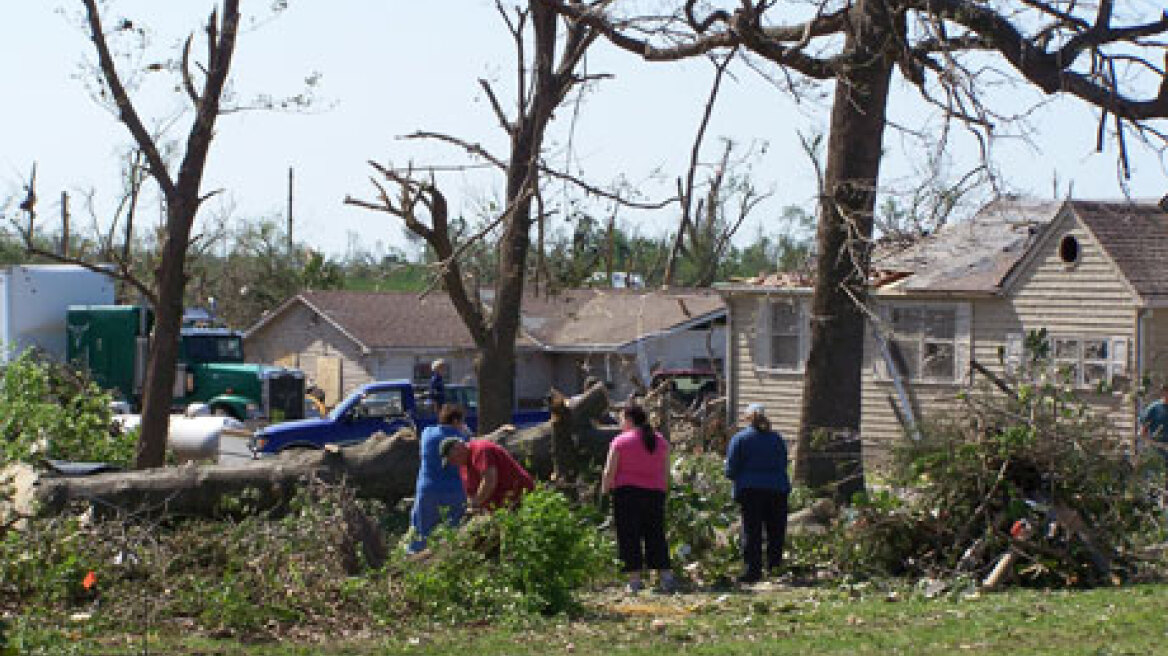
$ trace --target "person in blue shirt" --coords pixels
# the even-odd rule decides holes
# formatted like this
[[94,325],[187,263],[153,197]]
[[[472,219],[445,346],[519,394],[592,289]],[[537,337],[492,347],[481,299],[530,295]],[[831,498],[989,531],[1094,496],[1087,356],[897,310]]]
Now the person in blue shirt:
[[464,515],[467,501],[459,468],[451,463],[445,463],[440,453],[440,445],[446,438],[456,437],[464,441],[469,441],[469,433],[465,424],[463,408],[455,404],[445,404],[439,409],[438,424],[424,428],[420,440],[420,466],[416,483],[414,503],[411,514],[412,538],[407,550],[411,554],[421,552],[426,546],[426,539],[437,524],[444,519],[449,526],[457,526]]
[[749,425],[732,437],[728,447],[725,464],[725,473],[733,482],[733,497],[740,506],[742,522],[742,554],[746,568],[737,580],[742,583],[753,583],[762,579],[763,531],[766,535],[766,567],[771,576],[776,573],[782,562],[787,522],[788,500],[791,487],[787,472],[788,458],[786,445],[781,435],[772,429],[762,403],[752,403],[746,409],[745,418]]
[[437,359],[432,362],[431,368],[432,372],[428,387],[429,399],[435,409],[440,409],[446,402],[445,387],[443,375],[447,366],[443,359]]
[[1149,404],[1140,414],[1140,432],[1142,437],[1150,441],[1163,457],[1168,461],[1168,381],[1161,388],[1161,398]]

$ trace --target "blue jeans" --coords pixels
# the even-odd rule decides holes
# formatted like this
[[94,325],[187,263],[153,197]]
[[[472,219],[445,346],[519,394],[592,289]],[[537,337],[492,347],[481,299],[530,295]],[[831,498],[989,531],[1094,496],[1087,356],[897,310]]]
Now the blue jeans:
[[421,491],[416,494],[411,516],[411,522],[415,536],[408,548],[409,553],[416,553],[426,547],[426,538],[443,517],[449,527],[456,527],[464,515],[466,504],[466,495],[461,489],[456,492],[429,492]]

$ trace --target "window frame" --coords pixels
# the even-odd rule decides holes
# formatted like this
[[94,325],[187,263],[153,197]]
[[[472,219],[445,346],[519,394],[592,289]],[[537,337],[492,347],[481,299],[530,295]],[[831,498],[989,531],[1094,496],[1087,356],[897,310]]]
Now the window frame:
[[[1049,333],[1050,354],[1048,374],[1060,375],[1068,365],[1074,367],[1073,388],[1081,390],[1092,389],[1103,383],[1110,385],[1115,383],[1117,378],[1129,378],[1129,367],[1130,337],[1121,335],[1106,335],[1075,333]],[[1024,335],[1020,333],[1007,334],[1006,363],[1006,372],[1016,376],[1021,369],[1021,361],[1024,356]],[[1107,349],[1105,357],[1088,357],[1087,346],[1090,342],[1103,343]],[[1102,367],[1106,373],[1102,379],[1088,380],[1086,373],[1088,366]],[[1060,344],[1074,343],[1075,357],[1069,357],[1060,353]]]
[[[972,303],[956,301],[898,301],[884,300],[876,307],[880,325],[871,327],[879,330],[883,339],[887,342],[900,378],[907,382],[915,384],[938,384],[949,385],[960,384],[969,378],[969,361],[972,351]],[[897,358],[903,358],[904,352],[898,344],[911,340],[896,331],[893,312],[897,310],[916,310],[921,312],[919,329],[911,339],[915,342],[916,362],[916,375],[912,374],[912,366],[908,372],[901,370]],[[949,377],[925,376],[925,358],[929,345],[948,345],[951,354],[952,364],[952,373]],[[952,336],[948,338],[930,337],[926,323],[929,313],[951,311]],[[880,348],[870,340],[873,356],[873,371],[877,380],[892,380],[892,374]]]
[[[755,364],[756,370],[771,373],[803,373],[805,369],[810,338],[809,313],[809,302],[805,297],[793,295],[786,296],[769,295],[760,298],[756,310],[754,345]],[[795,338],[796,348],[796,357],[794,364],[776,364],[775,359],[774,338],[777,336]],[[795,332],[776,335],[774,316],[775,308],[780,305],[793,306],[795,318]]]

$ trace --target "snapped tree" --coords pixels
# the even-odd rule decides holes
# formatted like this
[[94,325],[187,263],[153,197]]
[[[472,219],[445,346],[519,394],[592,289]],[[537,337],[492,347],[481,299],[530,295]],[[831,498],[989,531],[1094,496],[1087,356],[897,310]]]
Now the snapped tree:
[[[663,20],[619,15],[609,1],[541,0],[566,16],[599,30],[611,43],[649,61],[673,61],[740,47],[777,66],[785,84],[794,89],[797,82],[835,82],[829,136],[819,194],[816,274],[811,312],[811,347],[806,369],[795,473],[798,479],[815,489],[832,489],[844,499],[864,485],[859,439],[819,439],[858,435],[861,415],[861,366],[864,343],[864,313],[876,201],[892,74],[897,68],[926,101],[987,138],[1001,117],[991,109],[979,75],[1002,75],[1007,66],[1015,83],[1031,85],[1046,94],[1065,94],[1099,108],[1099,148],[1109,129],[1117,144],[1121,166],[1126,170],[1129,138],[1164,140],[1165,134],[1154,120],[1168,117],[1168,78],[1159,60],[1164,53],[1168,14],[1152,3],[1080,2],[1076,0],[820,0],[806,4],[767,1],[713,2],[715,8],[705,17],[696,15],[696,0],[688,0]],[[848,444],[834,451],[821,444]]]
[[[377,178],[372,180],[378,192],[375,202],[348,197],[346,203],[400,217],[409,230],[423,238],[437,256],[440,281],[478,348],[475,366],[479,390],[479,430],[487,432],[511,421],[516,367],[515,354],[533,225],[542,219],[542,212],[532,211],[537,203],[542,211],[539,187],[545,134],[554,112],[573,88],[587,78],[576,70],[597,32],[583,23],[571,21],[561,39],[559,34],[560,18],[550,6],[538,0],[530,0],[525,8],[517,8],[513,17],[500,3],[498,7],[512,33],[518,53],[515,115],[508,116],[487,80],[479,80],[510,143],[510,153],[506,160],[493,156],[483,148],[453,136],[423,132],[411,136],[450,142],[487,161],[505,174],[505,200],[502,210],[481,232],[458,241],[459,235],[453,234],[447,201],[434,179],[418,176],[413,169],[402,170],[370,162],[381,178],[398,189],[392,195]],[[468,285],[460,260],[467,246],[497,230],[498,266],[493,299],[486,306],[475,288]]]

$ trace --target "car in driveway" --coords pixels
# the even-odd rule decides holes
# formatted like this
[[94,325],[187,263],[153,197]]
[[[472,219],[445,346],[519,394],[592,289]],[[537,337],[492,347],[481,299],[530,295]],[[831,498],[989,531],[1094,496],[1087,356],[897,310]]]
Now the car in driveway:
[[[434,408],[417,393],[411,381],[402,379],[369,383],[359,387],[325,416],[275,424],[256,430],[248,445],[256,456],[278,453],[289,449],[318,449],[330,444],[349,445],[361,442],[379,431],[391,434],[402,428],[410,428],[418,432],[437,421]],[[467,409],[467,423],[473,433],[477,428],[477,390],[470,386],[448,385],[446,389],[448,401],[461,404]],[[514,412],[511,422],[518,427],[537,424],[548,420],[550,414],[545,410]]]

